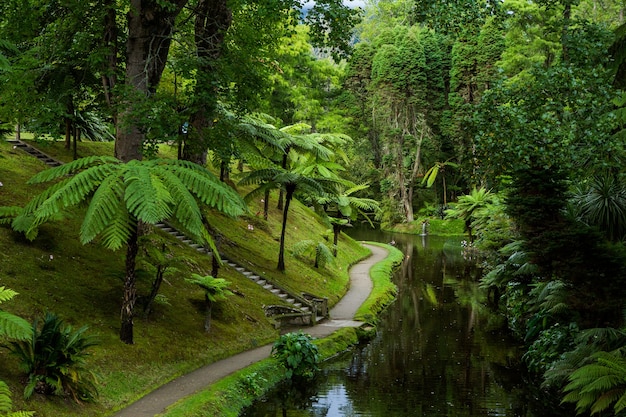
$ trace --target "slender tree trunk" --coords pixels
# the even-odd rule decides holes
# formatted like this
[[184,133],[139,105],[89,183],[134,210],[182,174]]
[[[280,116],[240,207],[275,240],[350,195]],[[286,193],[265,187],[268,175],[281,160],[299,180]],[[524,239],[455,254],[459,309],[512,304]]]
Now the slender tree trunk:
[[69,150],[71,146],[71,137],[72,123],[69,117],[65,117],[64,119],[65,125],[65,135],[64,148],[68,150]]
[[270,190],[266,189],[265,191],[263,205],[263,212],[264,220],[268,221],[269,209]]
[[156,276],[153,282],[151,287],[151,291],[144,305],[144,311],[145,315],[150,315],[152,305],[160,289],[160,287],[164,279],[164,275],[167,268],[160,264],[157,268]]
[[15,139],[19,141],[21,140],[21,127],[20,123],[17,123],[15,129]]
[[[278,198],[277,207],[278,210],[283,210],[284,202],[284,193],[282,189],[280,189]],[[282,161],[281,165],[283,169],[287,170],[288,160],[288,155],[289,151],[290,150],[286,149],[282,159]]]
[[137,295],[136,286],[136,271],[135,273],[136,258],[138,251],[138,225],[135,228],[127,243],[127,249],[125,266],[126,270],[126,275],[124,283],[121,313],[121,317],[120,340],[125,343],[130,344],[134,344],[133,335],[133,329],[134,309]]
[[213,125],[213,118],[217,102],[215,61],[221,56],[225,35],[232,21],[232,13],[227,4],[226,0],[199,0],[194,10],[196,15],[194,31],[196,50],[199,65],[195,90],[195,109],[190,121],[190,131],[186,138],[184,149],[182,158],[205,166],[209,144],[207,130]]
[[333,224],[333,253],[334,257],[337,257],[338,249],[338,240],[341,230],[341,226],[338,224]]
[[288,213],[290,202],[292,198],[296,188],[296,184],[287,184],[286,188],[285,203],[283,214],[282,228],[281,232],[280,243],[279,255],[277,269],[280,271],[285,271],[284,253],[285,249],[285,238],[287,223]]
[[208,295],[205,295],[205,301],[206,311],[204,327],[206,333],[209,333],[211,329],[212,307],[212,303]]

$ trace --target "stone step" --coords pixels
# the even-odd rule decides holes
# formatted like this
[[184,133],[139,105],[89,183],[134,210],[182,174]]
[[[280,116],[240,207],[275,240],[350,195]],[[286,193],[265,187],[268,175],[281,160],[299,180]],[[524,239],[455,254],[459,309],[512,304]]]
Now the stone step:
[[288,296],[289,295],[283,292],[281,292],[277,295],[281,298],[286,299]]
[[270,291],[275,287],[271,284],[266,284],[262,287],[265,289],[269,291]]
[[262,286],[264,286],[267,282],[267,281],[263,279],[260,279],[256,281],[256,283]]

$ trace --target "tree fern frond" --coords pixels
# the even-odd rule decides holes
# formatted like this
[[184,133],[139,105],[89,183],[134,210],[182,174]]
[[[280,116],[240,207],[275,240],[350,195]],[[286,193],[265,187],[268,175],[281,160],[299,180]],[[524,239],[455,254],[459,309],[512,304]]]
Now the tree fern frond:
[[13,219],[22,213],[23,209],[22,207],[14,206],[5,206],[0,208],[0,224],[4,224],[11,223]]
[[124,190],[122,178],[112,175],[103,181],[98,189],[94,194],[83,221],[80,232],[81,240],[84,243],[90,242],[100,233],[106,228],[109,223],[118,217],[126,217],[121,213],[127,209],[123,203]]
[[4,287],[6,286],[1,286],[0,289],[0,303],[8,301],[15,297],[19,293],[9,288]]
[[7,413],[11,411],[13,405],[12,403],[10,390],[8,386],[5,382],[0,380],[0,413]]
[[48,219],[66,208],[76,205],[81,202],[99,186],[102,181],[113,173],[113,166],[107,165],[100,165],[78,173],[66,181],[58,188],[34,210],[35,217],[42,219]]
[[173,203],[172,198],[160,179],[156,176],[152,174],[149,165],[143,165],[130,161],[124,175],[124,180],[125,188],[124,199],[129,212],[133,217],[150,224],[155,224],[169,217],[171,214],[170,204]]
[[192,194],[189,192],[181,180],[176,176],[169,173],[162,173],[161,179],[171,194],[174,204],[172,212],[174,217],[187,231],[196,230],[200,230],[204,228],[201,220],[202,216],[201,210]]
[[202,202],[230,216],[238,216],[245,212],[247,208],[240,196],[231,188],[217,179],[207,170],[198,166],[191,170],[182,169],[176,165],[171,165],[166,168],[176,175],[186,187],[193,194]]
[[12,339],[23,340],[29,339],[32,335],[32,328],[30,323],[18,316],[4,311],[0,311],[0,333],[7,336]]
[[607,409],[614,403],[624,396],[624,389],[613,389],[602,393],[601,395],[597,397],[592,406],[590,410],[592,415],[593,414],[599,413]]
[[312,250],[310,249],[315,246],[315,242],[312,240],[302,240],[292,245],[291,250],[293,256],[300,257],[307,253],[307,251],[308,251]]
[[81,158],[65,164],[42,171],[31,178],[27,183],[30,184],[35,184],[52,181],[75,173],[76,172],[91,167],[99,165],[108,165],[110,170],[112,164],[122,164],[117,158],[106,156],[88,156],[90,157]]
[[[121,214],[111,220],[111,222],[101,231],[102,243],[106,248],[113,250],[117,250],[123,247],[127,243],[133,232],[136,226],[136,219],[132,219],[125,207],[121,207],[119,213]],[[87,243],[85,240],[81,243]]]
[[244,185],[254,185],[259,184],[265,182],[273,181],[276,177],[285,171],[281,168],[277,168],[267,167],[268,168],[260,169],[256,170],[249,173],[243,178],[239,182],[239,184]]
[[331,263],[331,264],[335,262],[335,259],[332,252],[330,248],[323,243],[319,241],[316,246],[316,258],[320,268],[324,268],[326,264]]

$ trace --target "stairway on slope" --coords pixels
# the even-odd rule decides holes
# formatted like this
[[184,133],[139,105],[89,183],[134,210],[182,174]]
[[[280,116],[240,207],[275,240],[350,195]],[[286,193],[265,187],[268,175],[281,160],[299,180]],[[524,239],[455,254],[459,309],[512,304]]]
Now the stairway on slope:
[[15,139],[8,139],[7,142],[14,145],[14,149],[20,149],[28,153],[41,161],[50,167],[54,167],[62,165],[63,163],[42,152],[36,148],[31,145],[19,140]]

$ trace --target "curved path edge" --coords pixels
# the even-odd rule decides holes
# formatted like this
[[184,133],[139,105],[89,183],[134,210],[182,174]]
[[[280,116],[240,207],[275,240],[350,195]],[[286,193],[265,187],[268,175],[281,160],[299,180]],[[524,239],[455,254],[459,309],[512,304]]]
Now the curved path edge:
[[[233,373],[270,356],[272,343],[261,347],[245,351],[230,357],[212,363],[175,379],[151,392],[112,416],[117,417],[151,417],[165,412],[166,408],[183,398],[193,394],[205,388],[209,385]],[[344,327],[359,327],[364,323],[353,320],[355,314],[358,309],[369,296],[373,286],[370,276],[370,268],[388,256],[388,252],[385,248],[363,243],[363,245],[372,251],[372,255],[352,266],[349,272],[350,280],[350,287],[344,296],[330,311],[330,319],[313,326],[304,328],[305,332],[317,338],[327,337],[335,331]]]

